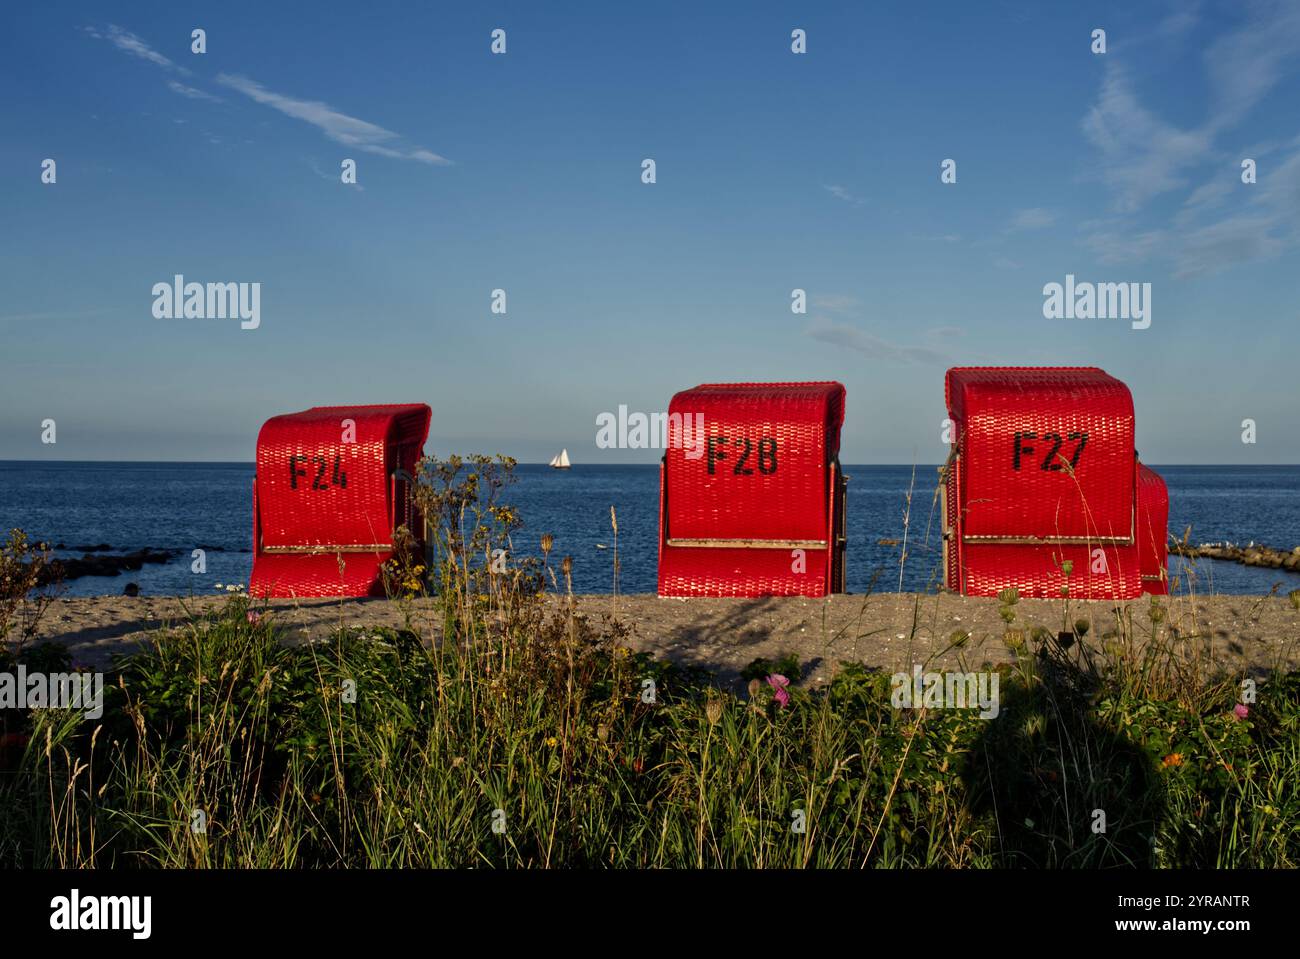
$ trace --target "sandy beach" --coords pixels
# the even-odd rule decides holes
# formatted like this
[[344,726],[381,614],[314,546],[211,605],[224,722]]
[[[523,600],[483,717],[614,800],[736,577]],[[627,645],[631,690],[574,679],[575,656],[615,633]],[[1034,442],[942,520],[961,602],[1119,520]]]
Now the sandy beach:
[[[1010,662],[997,600],[944,594],[836,595],[828,598],[662,599],[654,595],[584,595],[576,598],[579,613],[595,618],[613,614],[629,628],[629,646],[669,660],[714,671],[724,685],[735,685],[740,670],[758,657],[773,659],[794,652],[804,666],[803,682],[810,685],[827,682],[841,661],[859,662],[891,672],[929,661],[940,667]],[[1166,615],[1160,625],[1188,655],[1199,655],[1227,671],[1265,672],[1275,666],[1300,666],[1300,613],[1286,597],[1218,596],[1161,598]],[[44,615],[38,639],[65,643],[77,662],[100,668],[110,665],[113,655],[132,652],[156,632],[177,630],[189,614],[226,602],[226,597],[114,597],[58,598]],[[285,628],[288,641],[323,639],[340,625],[363,627],[401,627],[404,615],[398,604],[384,599],[273,601],[269,613]],[[1071,601],[1070,622],[1083,618],[1090,620],[1089,642],[1102,643],[1120,615],[1130,617],[1139,638],[1152,635],[1151,597],[1126,603]],[[1055,632],[1063,627],[1063,602],[1024,599],[1017,606],[1017,627],[1028,631],[1039,625]],[[412,626],[428,639],[437,638],[437,616],[430,599],[414,602]],[[971,634],[961,649],[945,652],[956,632]]]

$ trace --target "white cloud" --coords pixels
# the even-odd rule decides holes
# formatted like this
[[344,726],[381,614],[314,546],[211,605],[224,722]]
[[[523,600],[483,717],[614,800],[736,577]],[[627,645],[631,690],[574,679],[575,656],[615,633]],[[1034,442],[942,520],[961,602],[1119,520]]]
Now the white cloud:
[[1013,217],[1009,226],[1009,230],[1016,231],[1042,229],[1054,223],[1056,219],[1056,213],[1043,208],[1028,208],[1020,211]]
[[1145,262],[1160,254],[1170,252],[1170,238],[1165,230],[1151,230],[1139,233],[1128,232],[1119,223],[1091,233],[1083,239],[1085,244],[1092,249],[1101,263],[1109,265]]
[[810,338],[839,347],[851,349],[875,359],[925,364],[951,365],[950,359],[939,351],[926,347],[898,345],[884,340],[872,334],[846,324],[815,317],[805,332]]
[[839,185],[823,185],[823,188],[837,198],[851,205],[859,206],[866,202],[865,200],[854,195],[844,187]]
[[1279,81],[1300,55],[1300,5],[1284,2],[1273,6],[1256,7],[1258,14],[1246,22],[1242,28],[1215,41],[1204,54],[1212,93],[1209,123],[1216,131],[1237,125]]
[[1187,185],[1186,171],[1203,160],[1212,143],[1210,132],[1181,130],[1160,120],[1140,104],[1123,69],[1110,64],[1107,69],[1098,101],[1090,110],[1083,123],[1084,134],[1102,154],[1101,177],[1116,193],[1116,209],[1125,212],[1136,211],[1152,197]]
[[93,38],[106,40],[122,51],[166,69],[187,75],[190,71],[180,66],[148,45],[148,43],[135,34],[116,25],[110,24],[103,33],[92,27],[83,27],[83,31]]
[[414,160],[432,165],[450,165],[452,161],[424,148],[406,146],[401,135],[382,127],[337,111],[324,102],[298,99],[269,90],[254,80],[238,75],[218,74],[216,82],[243,94],[256,102],[317,127],[331,140],[367,152],[393,158]]
[[842,294],[824,294],[815,296],[812,300],[814,306],[834,312],[841,313],[854,309],[860,302],[854,297]]
[[[1185,128],[1165,121],[1142,105],[1121,59],[1111,51],[1099,96],[1083,120],[1083,132],[1099,153],[1098,175],[1112,189],[1117,217],[1100,224],[1086,224],[1084,241],[1104,264],[1167,260],[1179,278],[1212,273],[1239,263],[1278,256],[1300,244],[1300,137],[1289,142],[1290,154],[1270,158],[1267,175],[1262,163],[1257,185],[1241,184],[1240,160],[1246,156],[1257,159],[1277,147],[1276,139],[1257,141],[1244,150],[1241,143],[1220,145],[1300,62],[1300,4],[1242,5],[1239,25],[1208,45],[1203,55],[1207,94],[1202,121]],[[1152,222],[1145,212],[1148,201],[1167,193],[1187,191],[1165,222]],[[1197,27],[1195,15],[1168,18],[1157,31],[1175,40]],[[1274,130],[1271,138],[1290,136]]]
[[190,99],[203,100],[214,102],[223,102],[220,98],[216,96],[199,89],[185,85],[175,80],[168,80],[167,84],[170,89],[177,93]]
[[927,331],[927,336],[935,339],[946,340],[959,338],[965,336],[966,332],[963,328],[954,326],[942,326]]

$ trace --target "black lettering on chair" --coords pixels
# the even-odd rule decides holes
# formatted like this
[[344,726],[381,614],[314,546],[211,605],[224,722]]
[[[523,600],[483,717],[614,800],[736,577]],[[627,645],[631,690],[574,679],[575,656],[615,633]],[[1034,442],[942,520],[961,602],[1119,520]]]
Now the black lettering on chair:
[[1022,432],[1016,431],[1014,439],[1014,446],[1013,469],[1017,471],[1021,469],[1021,462],[1022,454],[1028,455],[1034,453],[1034,448],[1029,446],[1022,446],[1021,442],[1022,438],[1036,440],[1038,437],[1036,432]]
[[725,459],[725,452],[717,449],[717,445],[725,445],[727,442],[727,437],[720,435],[712,435],[707,438],[707,473],[714,476],[716,472],[715,465],[717,460]]
[[738,444],[743,442],[744,446],[744,450],[741,456],[737,461],[733,470],[733,475],[753,475],[753,468],[746,468],[744,465],[747,461],[752,451],[753,445],[751,439],[745,438],[735,442]]
[[1055,440],[1055,444],[1044,459],[1041,468],[1044,471],[1058,471],[1062,468],[1060,464],[1056,462],[1056,456],[1063,442],[1062,436],[1059,433],[1053,432],[1043,434],[1043,440]]

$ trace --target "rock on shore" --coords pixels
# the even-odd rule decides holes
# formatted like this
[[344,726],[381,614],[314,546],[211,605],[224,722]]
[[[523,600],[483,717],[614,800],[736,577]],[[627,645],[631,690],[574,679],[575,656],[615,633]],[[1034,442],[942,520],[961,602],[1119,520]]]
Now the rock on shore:
[[80,578],[86,576],[116,576],[125,571],[140,570],[144,564],[164,564],[180,554],[178,550],[145,548],[121,554],[85,553],[80,559],[54,559],[42,570],[41,585]]
[[1227,543],[1191,544],[1175,541],[1170,543],[1170,552],[1185,556],[1237,562],[1244,565],[1300,572],[1300,545],[1289,552],[1254,543],[1239,545]]

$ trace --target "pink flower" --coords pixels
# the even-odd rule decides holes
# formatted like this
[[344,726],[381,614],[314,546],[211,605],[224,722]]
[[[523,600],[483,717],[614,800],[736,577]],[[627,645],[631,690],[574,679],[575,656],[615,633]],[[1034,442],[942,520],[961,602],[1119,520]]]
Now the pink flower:
[[261,617],[259,613],[249,610],[246,615],[249,623],[255,626],[259,623]]
[[1238,703],[1234,708],[1233,712],[1238,720],[1245,720],[1249,715],[1249,707],[1244,704]]
[[790,696],[787,690],[789,683],[789,679],[783,675],[779,674],[771,674],[765,678],[774,691],[773,695],[780,707],[784,708],[790,702]]

